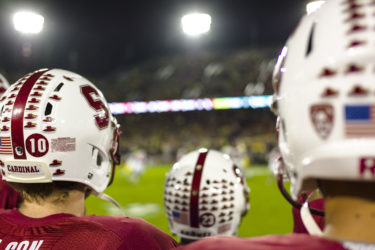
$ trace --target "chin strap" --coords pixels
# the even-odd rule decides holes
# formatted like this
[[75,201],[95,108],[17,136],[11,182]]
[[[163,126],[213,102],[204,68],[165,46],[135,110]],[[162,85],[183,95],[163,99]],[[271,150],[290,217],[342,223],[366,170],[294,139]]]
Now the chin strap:
[[122,216],[125,216],[125,213],[123,208],[122,207],[118,202],[108,195],[104,193],[102,193],[94,192],[93,190],[92,194],[101,199],[105,201],[107,201],[111,203],[118,208],[121,213]]
[[[310,235],[312,235],[321,236],[323,233],[319,226],[318,226],[311,213],[308,205],[309,199],[307,199],[305,203],[302,206],[300,210],[300,212],[301,218],[303,223]],[[308,196],[311,197],[311,196],[312,195]]]
[[114,179],[115,173],[115,167],[120,164],[121,157],[120,150],[120,138],[121,132],[120,127],[117,123],[116,119],[114,117],[113,125],[115,128],[114,127],[113,141],[112,146],[110,150],[110,154],[112,162],[112,168],[111,175],[108,186],[107,187],[111,185]]
[[[287,201],[296,208],[299,209],[301,209],[302,205],[293,199],[290,195],[285,189],[284,184],[284,179],[283,172],[284,174],[283,163],[281,157],[278,160],[279,164],[277,173],[276,178],[277,176],[277,183],[280,191]],[[325,217],[324,216],[324,211],[318,209],[310,208],[308,206],[308,208],[312,214]]]

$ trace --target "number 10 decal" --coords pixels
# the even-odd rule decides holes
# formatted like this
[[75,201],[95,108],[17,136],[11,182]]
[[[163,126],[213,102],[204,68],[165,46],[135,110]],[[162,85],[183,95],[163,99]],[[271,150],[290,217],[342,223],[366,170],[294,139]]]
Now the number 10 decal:
[[[85,86],[81,86],[81,91],[88,103],[94,110],[98,112],[100,111],[104,111],[104,113],[101,117],[99,114],[94,116],[95,118],[96,125],[101,129],[103,129],[107,127],[109,123],[109,111],[104,103],[99,99],[100,95],[97,90],[93,87],[89,85],[83,85]],[[93,98],[96,97],[96,99]]]
[[47,138],[40,134],[31,134],[26,140],[26,148],[29,154],[35,157],[41,157],[45,155],[48,151],[49,149],[49,144]]

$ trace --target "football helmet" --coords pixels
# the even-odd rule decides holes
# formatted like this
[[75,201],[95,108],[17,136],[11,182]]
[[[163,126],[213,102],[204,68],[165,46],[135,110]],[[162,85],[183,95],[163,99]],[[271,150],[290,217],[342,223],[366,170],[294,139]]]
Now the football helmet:
[[179,161],[174,164],[169,173],[167,173],[164,189],[164,202],[171,232],[181,238],[194,240],[209,236],[222,235],[235,235],[240,224],[242,216],[246,214],[249,208],[249,189],[239,167],[233,162],[229,156],[218,151],[203,148],[184,155]]
[[294,198],[306,191],[313,191],[317,186],[317,180],[322,179],[340,180],[373,181],[375,176],[375,101],[374,68],[375,51],[373,47],[375,40],[373,10],[373,2],[369,0],[329,0],[319,10],[303,18],[296,29],[289,38],[280,55],[273,74],[274,95],[272,107],[279,118],[279,124],[278,143],[282,158],[282,164],[286,171],[291,182],[291,192]]
[[79,182],[85,184],[95,192],[99,193],[103,192],[113,178],[115,164],[119,162],[118,142],[120,131],[116,120],[111,114],[104,96],[90,81],[75,73],[59,69],[44,69],[28,74],[20,79],[7,90],[0,100],[0,162],[3,179],[9,182],[28,183],[46,183],[56,181],[66,181]]

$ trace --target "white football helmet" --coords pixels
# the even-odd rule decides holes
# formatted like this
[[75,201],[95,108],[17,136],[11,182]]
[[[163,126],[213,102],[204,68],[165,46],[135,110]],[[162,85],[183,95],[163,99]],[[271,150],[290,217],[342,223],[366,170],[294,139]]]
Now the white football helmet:
[[240,169],[235,164],[228,155],[214,150],[208,150],[204,148],[191,152],[185,155],[175,164],[167,175],[164,188],[164,202],[171,232],[181,238],[188,239],[199,239],[203,237],[219,235],[235,235],[240,224],[242,216],[246,214],[249,208],[249,189]]
[[55,181],[66,181],[79,182],[87,185],[95,192],[102,193],[113,179],[114,167],[118,160],[118,148],[119,126],[109,110],[106,100],[102,94],[91,82],[79,75],[71,72],[59,69],[44,69],[29,74],[19,80],[8,89],[0,100],[0,162],[3,178],[8,182],[31,183],[45,183]]
[[314,190],[317,186],[317,179],[373,181],[375,176],[375,87],[374,83],[375,67],[375,36],[372,0],[329,0],[321,8],[312,14],[304,17],[294,32],[290,37],[280,55],[275,68],[273,82],[275,90],[273,108],[279,117],[279,127],[278,140],[283,162],[291,181],[291,190],[295,199],[299,192]]
[[9,84],[6,78],[1,74],[0,75],[0,96],[4,94],[7,89],[9,88]]

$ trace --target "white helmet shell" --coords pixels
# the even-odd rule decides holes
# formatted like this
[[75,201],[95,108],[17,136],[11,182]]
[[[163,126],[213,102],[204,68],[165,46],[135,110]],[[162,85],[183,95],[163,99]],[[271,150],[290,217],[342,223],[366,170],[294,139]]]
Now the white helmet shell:
[[91,82],[79,75],[68,71],[57,69],[46,69],[31,73],[20,79],[8,89],[0,100],[0,156],[3,178],[8,182],[31,183],[42,183],[56,181],[66,181],[79,182],[87,185],[97,192],[103,192],[112,178],[113,159],[117,149],[117,137],[119,133],[119,128],[115,119],[111,114],[106,101],[102,94]]
[[280,56],[274,72],[274,107],[280,119],[278,138],[280,151],[291,182],[291,190],[294,198],[301,192],[314,190],[317,186],[317,179],[373,181],[375,176],[375,87],[374,83],[375,35],[373,28],[375,24],[373,1],[367,0],[344,1],[340,0],[329,0],[321,8],[312,14],[304,17],[293,34],[289,38]]
[[214,150],[202,149],[185,154],[178,162],[174,164],[167,176],[164,188],[164,201],[170,229],[172,233],[186,239],[199,239],[203,237],[219,235],[235,235],[240,224],[242,216],[246,214],[249,208],[249,189],[241,172],[228,155],[222,153]]

